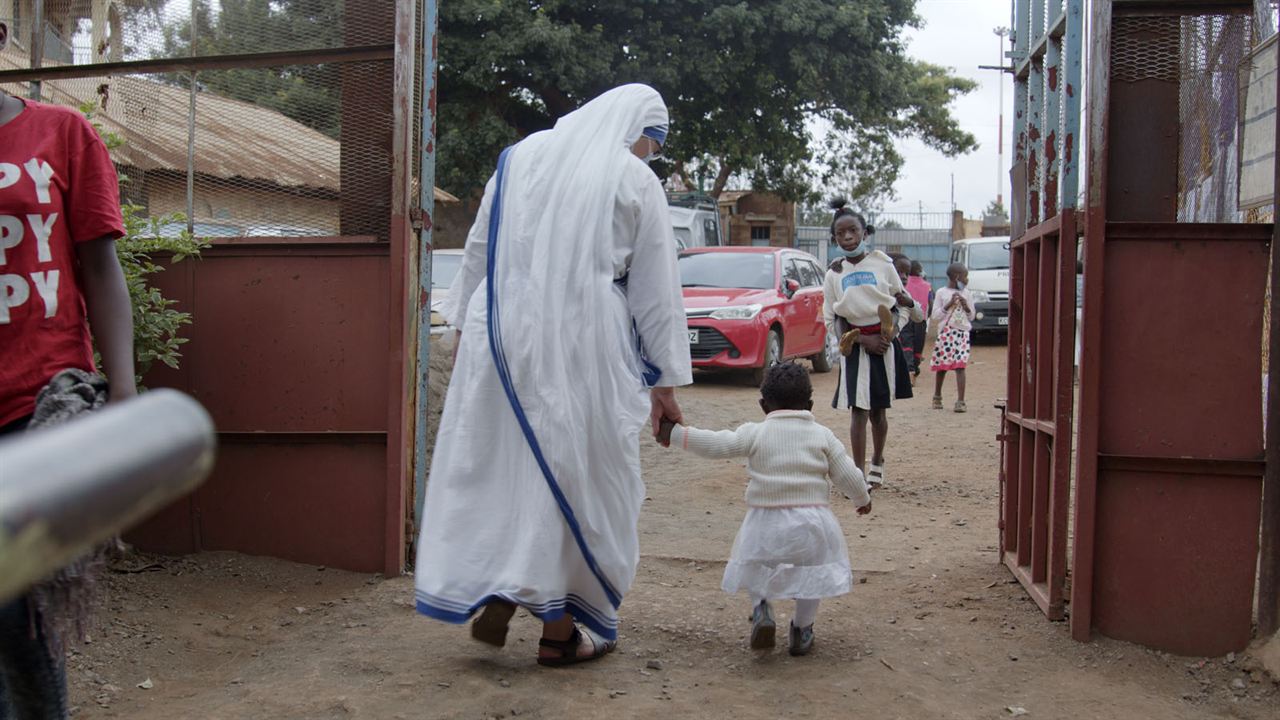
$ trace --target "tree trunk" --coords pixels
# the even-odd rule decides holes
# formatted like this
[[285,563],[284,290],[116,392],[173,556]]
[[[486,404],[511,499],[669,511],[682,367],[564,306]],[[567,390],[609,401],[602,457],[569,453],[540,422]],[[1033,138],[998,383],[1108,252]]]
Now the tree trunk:
[[712,197],[718,200],[726,185],[733,171],[731,167],[722,161],[711,192]]

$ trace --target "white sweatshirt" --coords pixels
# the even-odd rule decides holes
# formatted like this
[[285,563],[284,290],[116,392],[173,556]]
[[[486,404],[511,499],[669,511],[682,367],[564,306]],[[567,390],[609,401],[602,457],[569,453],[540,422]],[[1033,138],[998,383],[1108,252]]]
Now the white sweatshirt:
[[[837,317],[843,318],[853,326],[867,326],[879,324],[878,307],[883,306],[897,309],[896,294],[906,292],[891,259],[882,252],[874,250],[856,264],[848,260],[843,263],[841,272],[828,270],[824,279],[824,320],[830,332],[838,333],[835,322]],[[916,322],[924,321],[925,315],[917,302],[907,313],[906,319]]]
[[678,425],[672,430],[671,443],[707,458],[747,457],[749,480],[746,495],[747,505],[754,507],[784,507],[828,504],[831,484],[860,508],[871,502],[863,474],[847,454],[843,445],[830,429],[816,421],[809,411],[784,410],[770,413],[763,422],[744,424],[735,430],[713,431]]
[[[931,319],[940,331],[948,327],[967,332],[972,330],[972,321],[976,316],[976,311],[973,299],[968,290],[961,290],[945,287],[936,292]],[[963,296],[968,306],[959,306],[948,312],[948,306],[956,296]]]

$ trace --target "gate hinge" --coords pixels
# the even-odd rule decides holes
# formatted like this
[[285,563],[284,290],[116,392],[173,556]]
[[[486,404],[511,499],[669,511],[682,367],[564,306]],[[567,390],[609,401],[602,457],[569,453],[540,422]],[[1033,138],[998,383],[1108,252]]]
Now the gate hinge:
[[409,217],[411,227],[415,230],[421,231],[423,228],[423,214],[421,208],[415,208],[410,208]]

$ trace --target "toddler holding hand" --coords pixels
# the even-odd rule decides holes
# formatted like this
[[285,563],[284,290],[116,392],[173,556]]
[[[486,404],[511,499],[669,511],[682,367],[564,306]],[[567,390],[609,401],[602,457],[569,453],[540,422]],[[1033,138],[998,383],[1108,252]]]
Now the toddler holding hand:
[[860,515],[871,511],[871,500],[862,474],[833,432],[812,416],[812,388],[807,369],[790,362],[771,367],[761,387],[764,422],[746,424],[733,431],[708,431],[663,421],[659,439],[708,458],[746,457],[750,479],[745,496],[749,509],[736,538],[721,586],[727,593],[748,592],[753,604],[751,648],[764,649],[775,646],[775,626],[770,601],[795,598],[796,608],[791,622],[789,651],[792,656],[806,655],[814,642],[814,625],[820,599],[849,593],[852,585],[852,574],[844,535],[828,503],[831,484],[856,503]]

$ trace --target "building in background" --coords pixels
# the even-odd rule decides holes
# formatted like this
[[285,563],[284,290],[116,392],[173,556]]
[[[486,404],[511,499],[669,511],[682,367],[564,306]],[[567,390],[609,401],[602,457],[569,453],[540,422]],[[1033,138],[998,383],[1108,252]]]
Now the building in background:
[[718,203],[722,226],[725,230],[728,245],[742,245],[794,247],[796,238],[796,207],[794,202],[786,201],[773,193],[752,191],[724,191],[719,196]]

